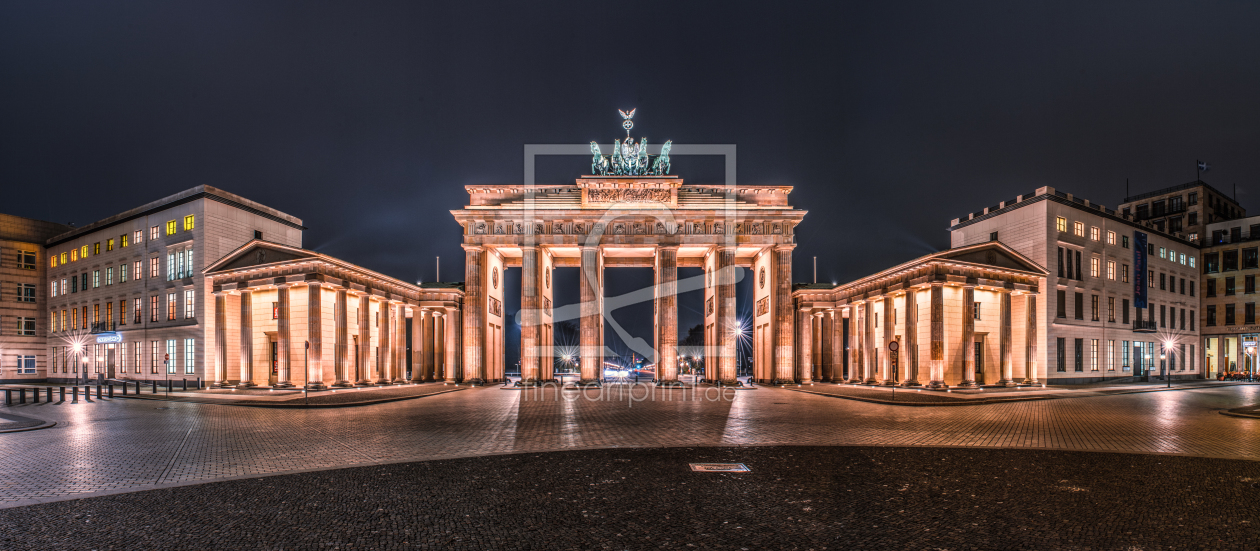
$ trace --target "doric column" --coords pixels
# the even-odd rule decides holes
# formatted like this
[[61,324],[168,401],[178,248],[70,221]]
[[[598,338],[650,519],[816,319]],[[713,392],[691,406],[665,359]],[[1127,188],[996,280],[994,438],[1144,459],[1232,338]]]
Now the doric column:
[[535,246],[527,245],[521,247],[522,255],[521,288],[521,308],[520,312],[521,324],[521,380],[523,385],[537,385],[540,379],[539,326],[540,291],[539,286],[539,249]]
[[424,324],[424,314],[422,309],[416,306],[411,306],[410,310],[412,314],[411,318],[412,322],[411,339],[412,344],[411,349],[411,377],[410,379],[412,383],[421,383],[425,382],[425,374],[423,368]]
[[1026,329],[1025,333],[1026,343],[1026,375],[1023,383],[1028,384],[1038,384],[1037,325],[1037,299],[1038,293],[1025,293],[1025,299]]
[[406,315],[403,302],[391,303],[391,310],[393,314],[393,320],[391,324],[392,334],[392,341],[393,368],[391,372],[391,384],[404,384],[408,382],[407,369],[406,346],[407,337],[406,328]]
[[312,283],[308,288],[308,312],[307,321],[308,343],[309,347],[306,353],[306,376],[308,389],[319,390],[326,388],[323,382],[323,375],[324,365],[322,353],[322,286]]
[[458,338],[457,334],[460,320],[460,313],[458,308],[447,308],[445,312],[444,333],[444,363],[447,381],[458,382],[462,380],[459,367],[458,356]]
[[812,327],[813,333],[811,345],[812,361],[811,377],[810,378],[811,382],[821,380],[823,377],[824,366],[826,361],[825,357],[828,351],[825,342],[824,336],[825,334],[823,326],[824,320],[824,312],[819,311],[812,313]]
[[[227,309],[226,294],[221,292],[214,292],[215,302],[215,310],[214,314],[215,324],[215,359],[213,388],[222,388],[226,382],[227,360]],[[124,346],[123,355],[127,352]]]
[[813,325],[813,316],[810,308],[801,307],[797,316],[798,350],[799,359],[796,380],[801,384],[808,384],[812,382],[813,360],[813,345],[812,341],[814,332]]
[[882,316],[884,324],[883,327],[883,336],[880,353],[880,359],[882,384],[888,386],[897,384],[892,370],[891,361],[891,356],[888,349],[888,344],[894,341],[895,331],[895,298],[891,295],[884,295]]
[[835,323],[834,310],[829,309],[821,313],[820,332],[822,357],[821,362],[821,371],[817,380],[821,382],[833,382],[835,377],[834,373],[837,367],[835,352],[835,344],[834,327]]
[[718,380],[721,384],[736,385],[736,345],[735,332],[739,329],[736,318],[735,275],[738,268],[733,264],[737,247],[724,245],[717,248],[717,264],[718,278],[716,316],[719,363]]
[[253,321],[252,292],[248,289],[243,289],[239,291],[240,297],[240,381],[237,385],[238,388],[246,388],[254,386],[253,377]]
[[445,343],[446,328],[451,320],[446,319],[441,311],[434,311],[433,316],[434,316],[433,325],[434,331],[432,348],[433,352],[434,369],[443,379],[445,383],[455,384],[461,382],[456,375],[455,370],[446,364],[445,357],[446,341]]
[[963,372],[960,387],[969,388],[976,388],[975,373],[976,369],[975,358],[975,345],[974,314],[975,300],[974,293],[975,285],[963,285],[962,294],[962,344]]
[[861,327],[860,323],[859,308],[860,302],[851,302],[847,309],[849,316],[849,371],[847,374],[847,382],[853,384],[860,384],[862,381],[860,369],[861,361],[861,347],[860,343]]
[[875,298],[869,298],[864,302],[863,323],[863,352],[864,356],[863,375],[863,384],[874,385],[879,383],[878,374],[878,366],[874,333],[875,329],[874,322],[876,315],[874,311]]
[[829,313],[831,320],[830,326],[831,330],[830,340],[832,353],[830,357],[832,366],[830,373],[831,377],[830,382],[838,384],[844,382],[844,345],[843,328],[844,320],[841,310],[837,309],[832,309]]
[[422,309],[421,313],[423,324],[421,346],[421,364],[422,376],[424,381],[436,381],[436,376],[434,352],[435,348],[434,341],[436,318],[433,311],[426,309]]
[[677,292],[677,264],[678,246],[662,246],[657,249],[658,259],[657,266],[659,271],[657,279],[660,283],[658,287],[658,352],[657,377],[659,385],[678,385],[678,355],[677,351],[678,331]]
[[904,314],[905,318],[904,341],[899,351],[901,362],[905,367],[905,377],[902,384],[907,387],[920,386],[919,379],[917,309],[917,294],[915,288],[909,288],[904,295]]
[[291,381],[292,366],[291,357],[291,328],[292,324],[289,291],[289,286],[282,285],[277,288],[277,333],[278,365],[277,382],[273,386],[277,388],[288,388],[294,386]]
[[999,334],[1000,350],[1001,380],[996,384],[1007,387],[1016,386],[1013,376],[1013,367],[1011,345],[1012,307],[1011,306],[1011,292],[1007,289],[1001,289],[999,293],[1000,299],[1000,330]]
[[931,371],[929,387],[935,389],[941,389],[949,387],[944,380],[944,324],[943,283],[932,281],[930,289],[930,367]]
[[370,386],[372,382],[371,368],[369,364],[373,342],[371,335],[370,296],[368,292],[364,292],[359,295],[358,320],[358,365],[355,376],[357,385]]
[[349,376],[347,367],[350,360],[348,355],[349,327],[347,305],[347,291],[343,288],[337,288],[334,306],[335,339],[334,346],[334,387],[345,387],[354,386]]
[[602,360],[602,351],[599,344],[600,320],[600,309],[599,298],[603,292],[600,275],[601,266],[599,261],[600,249],[596,246],[584,246],[580,247],[581,263],[579,278],[580,297],[580,334],[579,355],[580,377],[579,384],[595,384],[600,380]]
[[[484,271],[483,263],[485,254],[484,247],[473,245],[464,245],[466,255],[465,264],[466,273],[465,280],[465,314],[463,318],[462,343],[464,372],[468,383],[477,385],[484,384],[486,375],[485,340],[485,328],[486,296],[483,277]],[[429,376],[433,375],[434,371],[429,371]]]
[[391,378],[390,374],[393,366],[392,335],[392,304],[387,298],[379,303],[377,316],[377,330],[379,342],[379,347],[377,351],[377,371],[375,379],[375,383],[379,385],[387,385],[391,383]]
[[794,319],[794,309],[791,296],[792,268],[792,251],[795,245],[776,245],[774,249],[774,277],[773,320],[771,324],[774,334],[774,350],[775,372],[773,384],[785,384],[793,381],[793,344],[796,337],[793,333]]

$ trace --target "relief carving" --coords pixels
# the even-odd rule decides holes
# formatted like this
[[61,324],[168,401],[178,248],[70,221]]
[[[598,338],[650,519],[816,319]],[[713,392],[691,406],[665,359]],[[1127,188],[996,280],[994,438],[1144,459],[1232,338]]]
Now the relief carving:
[[587,203],[669,203],[672,195],[669,190],[651,189],[587,189]]

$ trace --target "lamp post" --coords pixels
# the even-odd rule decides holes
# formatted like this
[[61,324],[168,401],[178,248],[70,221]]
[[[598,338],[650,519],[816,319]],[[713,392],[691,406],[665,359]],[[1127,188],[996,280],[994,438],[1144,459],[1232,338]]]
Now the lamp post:
[[1162,343],[1160,353],[1161,367],[1161,371],[1166,381],[1168,389],[1171,385],[1171,375],[1170,370],[1168,370],[1166,361],[1168,345],[1167,343]]

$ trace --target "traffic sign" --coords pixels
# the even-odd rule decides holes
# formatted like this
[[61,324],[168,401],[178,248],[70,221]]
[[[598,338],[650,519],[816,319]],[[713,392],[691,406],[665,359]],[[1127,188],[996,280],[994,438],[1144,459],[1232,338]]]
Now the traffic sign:
[[894,340],[895,341],[890,341],[888,344],[888,349],[891,351],[896,352],[899,348],[899,342]]

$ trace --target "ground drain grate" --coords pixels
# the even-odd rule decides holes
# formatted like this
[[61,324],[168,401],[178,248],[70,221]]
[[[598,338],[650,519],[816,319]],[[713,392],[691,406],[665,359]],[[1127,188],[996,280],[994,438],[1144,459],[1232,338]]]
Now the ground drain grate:
[[750,469],[745,465],[741,463],[690,463],[689,465],[692,471],[699,472],[750,472]]

